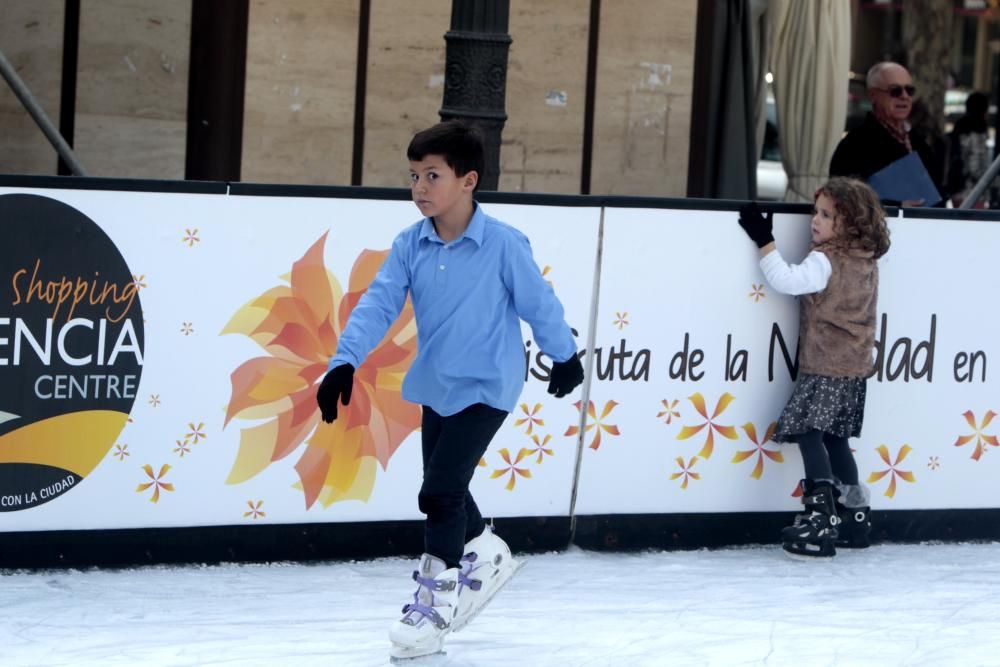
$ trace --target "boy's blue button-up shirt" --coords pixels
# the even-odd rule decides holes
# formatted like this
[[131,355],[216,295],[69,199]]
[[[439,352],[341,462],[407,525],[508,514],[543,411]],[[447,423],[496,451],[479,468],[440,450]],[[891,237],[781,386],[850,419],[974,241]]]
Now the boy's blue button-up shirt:
[[519,320],[527,322],[540,349],[555,361],[566,361],[577,349],[561,304],[535,264],[527,237],[516,229],[489,216],[477,205],[464,235],[448,243],[442,241],[428,217],[402,231],[394,241],[389,256],[351,314],[329,368],[348,363],[358,368],[384,336],[403,308],[408,293],[411,297],[417,326],[417,355],[403,383],[403,399],[428,406],[445,417],[479,402],[509,412],[513,410],[524,383],[526,361]]

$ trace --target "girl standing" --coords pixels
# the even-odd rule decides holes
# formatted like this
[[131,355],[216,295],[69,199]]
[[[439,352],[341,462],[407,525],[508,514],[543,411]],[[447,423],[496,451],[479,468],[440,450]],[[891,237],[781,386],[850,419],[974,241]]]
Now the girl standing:
[[791,396],[778,421],[775,442],[797,442],[803,459],[802,501],[806,511],[782,531],[783,550],[791,556],[834,557],[836,547],[861,548],[869,546],[870,519],[868,489],[862,485],[848,439],[861,436],[867,380],[874,372],[874,345],[879,273],[876,261],[889,249],[889,232],[878,196],[867,184],[850,178],[832,178],[815,193],[814,215],[811,220],[812,250],[800,264],[788,265],[774,246],[771,213],[765,217],[754,202],[740,208],[739,223],[761,251],[760,265],[768,283],[778,292],[801,296],[797,379]]

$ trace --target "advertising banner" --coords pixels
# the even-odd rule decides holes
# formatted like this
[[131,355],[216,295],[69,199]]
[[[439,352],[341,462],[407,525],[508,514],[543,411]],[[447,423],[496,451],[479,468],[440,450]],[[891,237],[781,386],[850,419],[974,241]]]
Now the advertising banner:
[[[352,403],[331,426],[320,421],[314,392],[355,303],[376,274],[397,233],[420,217],[412,202],[393,200],[5,188],[0,194],[0,532],[421,519],[416,500],[421,478],[419,407],[401,400],[401,382],[416,350],[415,322],[409,305],[358,372]],[[471,488],[485,515],[503,517],[568,516],[574,488],[578,446],[583,451],[575,510],[577,514],[700,513],[791,510],[802,464],[795,446],[771,442],[774,424],[791,391],[796,367],[798,303],[764,283],[756,248],[739,229],[734,211],[614,208],[571,206],[485,204],[486,212],[522,230],[531,240],[535,261],[561,300],[583,351],[592,327],[595,339],[589,400],[584,406],[581,390],[560,400],[546,394],[549,364],[524,325],[526,385],[520,399],[481,462]],[[1000,508],[996,369],[1000,323],[992,304],[1000,286],[994,260],[1000,241],[1000,225],[988,222],[893,218],[892,247],[882,261],[875,376],[870,379],[862,437],[851,442],[875,509]],[[784,214],[774,220],[778,248],[789,262],[799,262],[808,251],[808,216]]]
[[[764,511],[795,509],[802,466],[796,445],[772,443],[770,435],[793,386],[798,330],[798,299],[775,292],[762,278],[757,249],[737,225],[737,212],[608,208],[606,212],[599,314],[595,325],[597,374],[591,397],[596,418],[585,450],[577,511],[586,514]],[[1000,402],[995,364],[1000,350],[1000,320],[991,306],[1000,285],[994,258],[1000,243],[1000,224],[957,220],[891,219],[891,250],[881,259],[875,376],[869,380],[862,438],[851,440],[862,481],[869,485],[874,509],[1000,508],[998,433]],[[778,249],[789,263],[801,262],[810,248],[807,216],[776,215],[775,234]]]
[[[0,531],[390,520],[421,518],[415,502],[421,479],[420,408],[402,400],[399,389],[417,345],[412,310],[407,306],[387,336],[359,370],[352,403],[331,426],[320,422],[314,392],[353,306],[377,272],[396,234],[421,217],[411,202],[352,199],[229,196],[64,190],[40,191],[0,189],[0,232],[5,240],[0,291]],[[548,363],[524,326],[528,382],[520,400],[481,463],[472,489],[486,512],[508,516],[566,515],[574,467],[575,444],[556,439],[545,419],[557,406],[574,415],[571,397],[557,400],[546,394]],[[564,303],[569,323],[585,341],[597,246],[599,209],[490,205],[487,211],[528,234],[537,264]]]

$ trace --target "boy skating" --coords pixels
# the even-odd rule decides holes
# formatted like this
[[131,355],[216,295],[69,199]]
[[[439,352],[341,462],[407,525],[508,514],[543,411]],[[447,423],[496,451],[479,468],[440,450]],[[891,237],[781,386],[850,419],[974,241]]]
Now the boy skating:
[[483,142],[477,131],[457,121],[446,121],[414,135],[408,149],[412,199],[425,217],[399,234],[382,268],[352,313],[316,397],[326,422],[336,420],[338,403],[349,404],[354,371],[381,340],[409,297],[413,302],[419,350],[403,384],[403,398],[422,405],[423,482],[417,500],[425,516],[425,552],[413,577],[418,589],[390,630],[393,659],[406,659],[440,652],[447,633],[464,627],[517,570],[506,544],[488,529],[468,488],[480,458],[516,402],[524,383],[524,353],[519,320],[529,323],[538,346],[553,360],[548,391],[558,397],[566,396],[583,380],[583,369],[561,304],[533,261],[529,241],[521,232],[485,214],[473,198],[483,166]]

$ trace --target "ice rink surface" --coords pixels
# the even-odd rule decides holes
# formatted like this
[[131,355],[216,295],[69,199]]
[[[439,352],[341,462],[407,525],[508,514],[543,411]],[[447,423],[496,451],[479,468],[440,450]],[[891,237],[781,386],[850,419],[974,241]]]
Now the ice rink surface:
[[[957,666],[1000,665],[1000,544],[877,545],[866,551],[843,552],[831,562],[805,563],[786,559],[775,546],[704,551],[624,553],[566,552],[522,556],[528,564],[467,629],[448,638],[446,656],[412,662],[414,666],[512,667],[770,665],[898,665]],[[408,577],[415,563],[407,558],[345,563],[158,567],[129,570],[6,572],[0,579],[0,666],[298,666],[358,667],[389,664],[386,630],[414,589]]]

